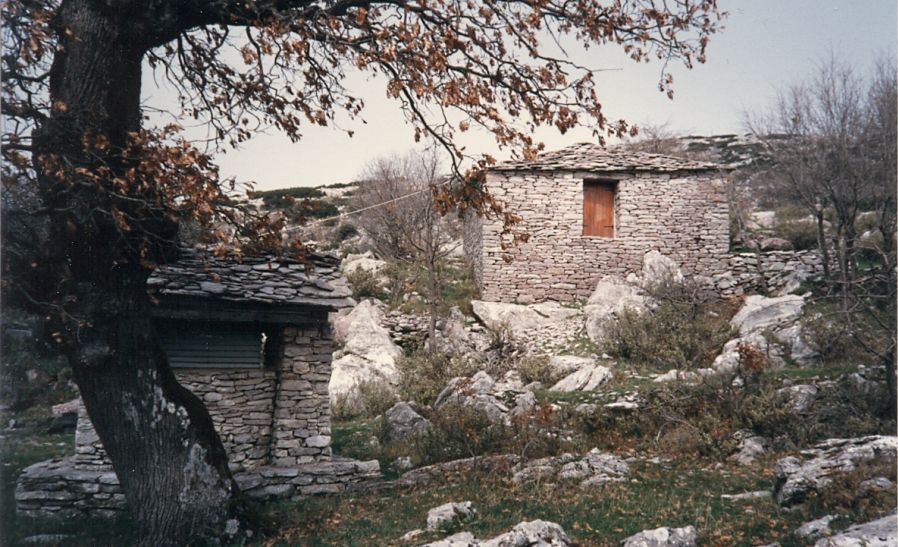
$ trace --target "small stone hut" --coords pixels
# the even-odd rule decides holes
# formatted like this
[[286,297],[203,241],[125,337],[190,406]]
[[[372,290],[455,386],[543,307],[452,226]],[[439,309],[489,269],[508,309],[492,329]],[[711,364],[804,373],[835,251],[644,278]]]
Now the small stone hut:
[[727,269],[729,246],[729,210],[726,188],[726,173],[717,165],[668,156],[604,148],[594,144],[584,143],[540,155],[537,160],[502,163],[485,173],[485,189],[523,219],[517,228],[529,234],[530,240],[512,247],[503,240],[501,219],[484,219],[470,212],[466,217],[464,235],[465,250],[484,300],[528,303],[547,300],[570,301],[588,297],[600,279],[609,274],[624,275],[641,272],[644,253],[654,249],[673,259],[687,273],[714,277]]
[[[306,262],[269,258],[246,258],[238,263],[194,250],[185,252],[178,262],[157,269],[148,281],[148,291],[159,301],[153,312],[161,341],[179,382],[204,400],[224,445],[237,482],[247,494],[261,498],[295,498],[313,494],[337,492],[354,483],[379,477],[378,463],[332,459],[329,385],[334,342],[327,314],[351,304],[350,289],[339,271],[336,257],[308,256]],[[20,513],[36,515],[109,514],[125,508],[117,479],[83,407],[79,412],[74,457],[35,464],[24,471],[17,484],[16,504]]]

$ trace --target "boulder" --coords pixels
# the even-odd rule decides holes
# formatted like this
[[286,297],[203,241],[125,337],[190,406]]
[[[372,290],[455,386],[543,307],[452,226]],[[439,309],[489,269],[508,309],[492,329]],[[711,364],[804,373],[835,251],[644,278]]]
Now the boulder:
[[815,547],[893,547],[898,544],[898,516],[894,513],[873,521],[852,526],[840,533],[830,537],[821,539],[815,543]]
[[819,353],[808,344],[805,338],[801,325],[796,324],[779,330],[773,333],[777,340],[783,344],[788,349],[791,359],[797,364],[801,366],[811,366],[815,364],[819,361]]
[[386,431],[385,435],[388,440],[394,442],[405,441],[422,434],[430,430],[433,425],[428,420],[419,414],[406,402],[399,402],[392,407],[385,413]]
[[687,527],[677,528],[662,527],[650,530],[645,530],[627,538],[622,541],[623,547],[695,547],[697,536],[696,530],[692,525]]
[[683,283],[683,275],[678,266],[673,260],[667,257],[655,249],[646,253],[643,259],[642,282],[642,287],[647,290],[651,290],[667,283]]
[[751,213],[750,217],[746,222],[746,228],[750,230],[766,230],[773,229],[776,225],[776,215],[775,211],[755,211]]
[[587,334],[593,342],[600,343],[604,341],[606,323],[628,308],[639,313],[646,309],[649,300],[640,287],[622,280],[614,276],[606,276],[597,285],[589,299],[585,308]]
[[439,394],[434,404],[435,409],[440,410],[449,405],[460,405],[471,409],[483,415],[492,423],[505,423],[509,408],[494,395],[493,391],[496,384],[495,380],[484,371],[480,371],[470,378],[460,377],[453,378]]
[[475,317],[490,329],[508,328],[514,337],[527,337],[538,331],[551,327],[562,321],[576,317],[581,313],[576,309],[562,306],[555,302],[548,302],[530,305],[472,300],[472,307]]
[[795,530],[794,534],[799,537],[810,539],[816,539],[831,534],[831,530],[829,526],[830,522],[836,518],[834,515],[828,515],[821,518],[805,523],[797,529]]
[[477,514],[472,502],[467,501],[457,503],[452,502],[441,505],[428,511],[427,518],[427,530],[437,530],[463,520],[474,518]]
[[460,532],[439,540],[420,546],[423,547],[470,547],[478,544],[478,542],[470,532]]
[[783,366],[784,362],[777,347],[769,343],[761,332],[751,332],[726,342],[720,354],[716,357],[711,367],[714,371],[725,373],[739,372],[747,357],[752,353],[756,352],[758,356],[762,357],[771,365],[775,367]]
[[594,364],[585,367],[565,377],[550,388],[550,391],[570,392],[577,391],[592,391],[612,379],[613,375],[610,369],[601,365]]
[[348,254],[342,261],[340,267],[341,271],[344,275],[348,275],[354,272],[358,269],[366,270],[372,273],[376,273],[383,269],[386,264],[384,261],[376,259],[371,251],[359,254]]
[[573,545],[561,526],[555,523],[539,520],[521,522],[510,531],[491,539],[477,543],[482,547],[563,547]]
[[748,434],[742,436],[737,452],[729,457],[729,459],[743,465],[753,464],[755,460],[766,452],[766,448],[769,444],[768,439],[759,436]]
[[862,462],[874,462],[895,465],[898,454],[898,436],[869,436],[850,439],[831,439],[818,444],[814,448],[800,452],[804,459],[792,456],[781,459],[774,466],[776,481],[774,491],[777,502],[783,506],[792,506],[802,503],[811,492],[819,490],[831,483],[830,475],[856,470]]
[[575,455],[569,454],[532,460],[519,466],[513,477],[513,482],[520,483],[553,480],[575,480],[579,482],[580,486],[585,488],[612,482],[625,481],[630,472],[628,464],[616,456],[603,452],[595,448],[579,459]]
[[800,384],[782,388],[777,391],[778,394],[787,398],[794,413],[801,413],[806,411],[815,403],[818,392],[818,388],[810,384]]
[[538,329],[544,321],[543,317],[528,306],[519,304],[473,300],[471,304],[475,317],[491,330],[506,327],[514,334],[519,335],[531,330]]
[[335,339],[343,344],[343,348],[335,352],[329,389],[332,402],[338,397],[353,394],[359,383],[366,381],[381,381],[388,385],[394,386],[398,383],[399,373],[395,362],[402,354],[402,350],[391,339],[388,331],[380,325],[383,313],[379,306],[370,300],[365,300],[344,316],[337,317],[334,322]]
[[557,377],[565,376],[595,364],[596,360],[594,358],[569,355],[554,355],[549,358],[548,366]]
[[788,240],[783,238],[771,237],[760,238],[759,244],[761,251],[789,251],[793,250],[793,244]]
[[804,300],[803,296],[793,295],[788,295],[777,297],[768,297],[757,295],[747,296],[742,307],[731,320],[731,324],[740,331],[741,335],[767,330],[776,330],[790,326],[801,317]]

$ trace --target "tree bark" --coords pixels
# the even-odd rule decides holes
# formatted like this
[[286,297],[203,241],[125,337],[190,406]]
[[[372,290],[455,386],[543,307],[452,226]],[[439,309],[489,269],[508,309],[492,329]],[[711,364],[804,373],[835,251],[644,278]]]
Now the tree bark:
[[[109,211],[108,192],[73,176],[62,180],[41,160],[54,155],[73,174],[79,166],[92,170],[101,165],[124,174],[124,160],[113,152],[123,149],[130,133],[140,129],[141,62],[145,49],[141,36],[123,19],[135,14],[106,12],[89,0],[65,1],[58,16],[60,47],[51,66],[50,97],[54,105],[50,119],[35,131],[36,161],[41,197],[51,211],[48,258],[57,286],[47,288],[48,310],[47,333],[68,358],[87,411],[110,458],[136,522],[142,545],[178,545],[223,535],[227,519],[239,513],[238,490],[228,468],[226,454],[208,413],[198,398],[177,383],[153,329],[145,284],[149,273],[141,261],[165,262],[166,252],[176,248],[177,224],[167,218],[145,218],[133,235],[117,226]],[[108,139],[110,153],[86,152],[83,140],[86,135],[102,135]],[[140,244],[143,239],[168,242],[149,254]],[[135,202],[148,196],[134,193]]]

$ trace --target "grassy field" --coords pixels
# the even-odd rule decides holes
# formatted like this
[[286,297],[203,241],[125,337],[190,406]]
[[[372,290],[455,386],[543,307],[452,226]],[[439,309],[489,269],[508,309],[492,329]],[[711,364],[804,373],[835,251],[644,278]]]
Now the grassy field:
[[[281,529],[266,545],[401,545],[401,536],[412,529],[424,528],[428,509],[450,501],[472,500],[480,515],[464,525],[423,535],[415,544],[438,538],[465,529],[481,539],[498,535],[524,520],[542,519],[559,523],[577,544],[583,546],[619,545],[622,539],[642,530],[662,526],[695,526],[699,531],[701,545],[761,545],[776,541],[785,547],[814,543],[792,536],[791,532],[803,523],[831,512],[824,501],[815,498],[798,510],[788,511],[779,510],[770,498],[735,501],[721,499],[720,495],[770,489],[773,483],[771,458],[754,468],[700,467],[684,461],[655,464],[644,462],[631,463],[631,482],[584,489],[573,483],[517,486],[508,479],[509,475],[469,473],[419,487],[350,497],[317,499],[268,506],[268,518]],[[863,511],[849,511],[833,526],[845,525],[852,519],[878,515],[892,509],[886,500],[877,505],[865,507]]]

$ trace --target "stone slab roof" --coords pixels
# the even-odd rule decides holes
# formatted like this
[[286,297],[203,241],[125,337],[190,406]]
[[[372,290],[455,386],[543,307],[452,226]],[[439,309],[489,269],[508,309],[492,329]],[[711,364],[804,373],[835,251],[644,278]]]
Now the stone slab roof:
[[163,297],[183,296],[230,302],[263,303],[279,306],[306,306],[336,309],[351,305],[351,291],[346,280],[339,271],[339,259],[326,255],[308,255],[305,263],[286,258],[262,257],[245,257],[240,261],[219,258],[208,252],[194,249],[183,250],[178,262],[157,268],[148,280],[148,287],[151,294]]
[[670,156],[640,152],[628,151],[618,148],[605,148],[595,143],[579,143],[560,150],[541,153],[534,161],[511,161],[499,164],[491,169],[495,171],[575,171],[600,172],[672,172],[720,170],[721,166],[710,163],[701,162]]

